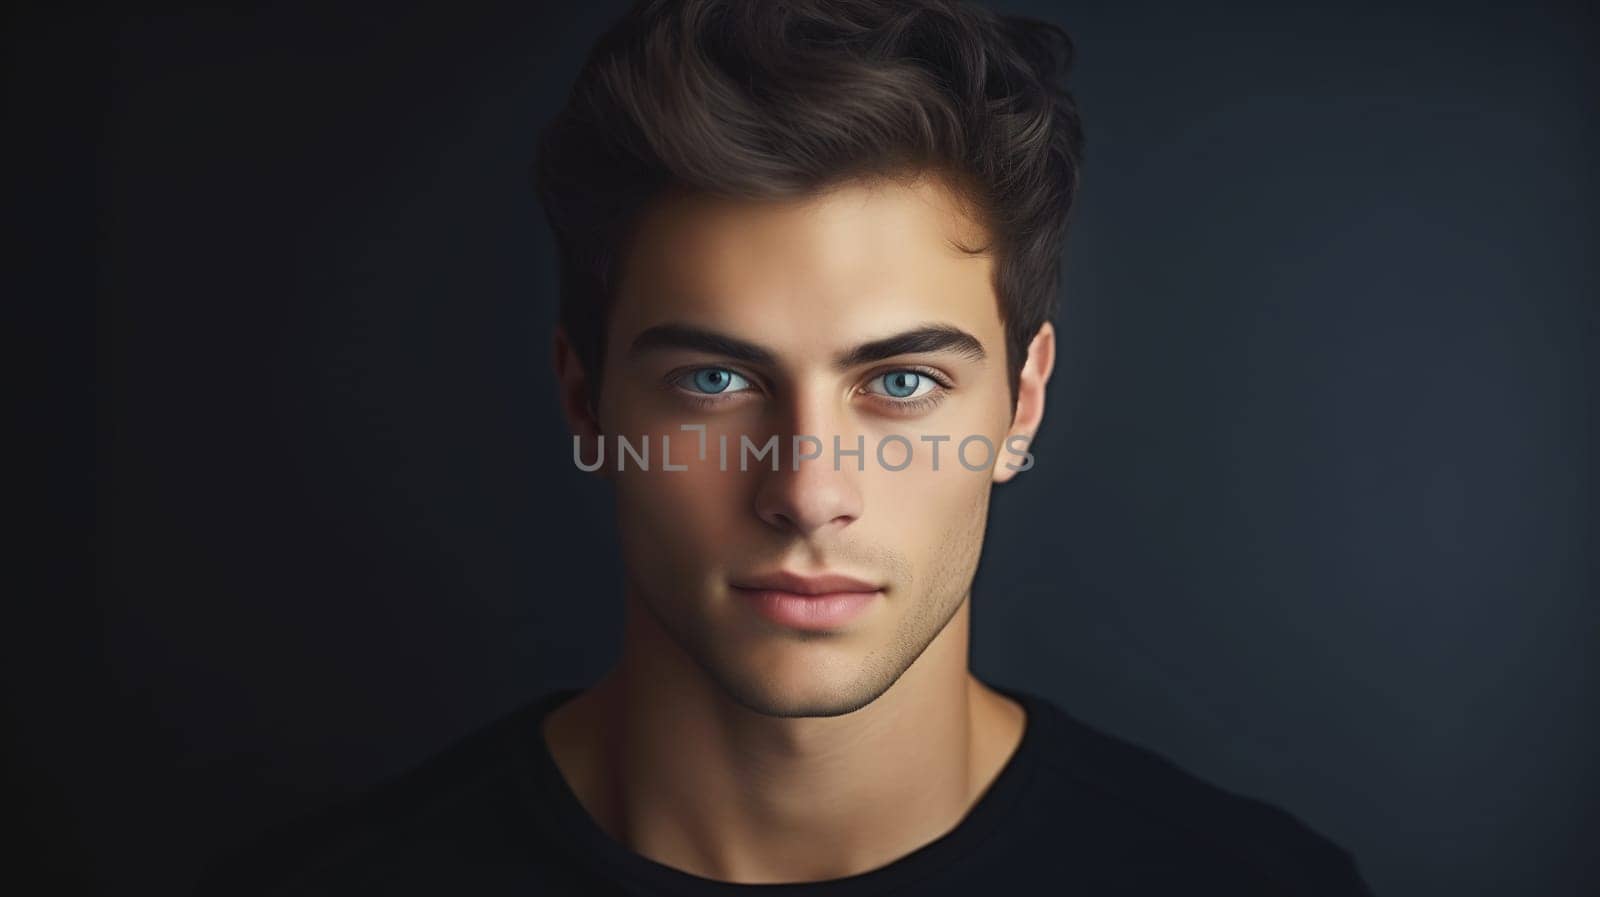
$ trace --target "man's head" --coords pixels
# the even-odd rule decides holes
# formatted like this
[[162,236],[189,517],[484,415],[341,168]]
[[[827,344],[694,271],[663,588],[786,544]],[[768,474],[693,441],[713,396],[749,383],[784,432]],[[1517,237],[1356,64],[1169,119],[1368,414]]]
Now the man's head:
[[[1061,85],[1071,48],[1061,30],[949,2],[658,2],[642,2],[596,44],[567,106],[543,136],[537,169],[540,194],[559,246],[563,298],[555,351],[568,418],[578,435],[652,441],[652,467],[617,470],[617,442],[602,469],[615,485],[628,588],[665,632],[737,701],[773,715],[833,715],[862,707],[891,686],[960,609],[977,568],[992,484],[1008,479],[1019,458],[1006,450],[1037,430],[1054,351],[1051,325],[1061,241],[1075,191],[1081,136],[1071,99]],[[753,611],[750,594],[736,587],[777,572],[845,574],[882,589],[849,623],[817,630],[786,626]],[[794,463],[794,434],[816,436],[821,457]],[[741,460],[744,440],[759,448],[777,435],[781,458]],[[672,440],[672,471],[659,453],[664,436]]]

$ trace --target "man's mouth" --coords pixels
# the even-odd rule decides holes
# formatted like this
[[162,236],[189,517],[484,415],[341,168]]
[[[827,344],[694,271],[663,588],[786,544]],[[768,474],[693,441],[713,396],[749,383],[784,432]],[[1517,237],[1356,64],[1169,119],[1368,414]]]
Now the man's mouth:
[[811,631],[824,631],[838,628],[857,618],[885,593],[883,587],[855,577],[829,573],[810,575],[780,571],[746,577],[730,584],[734,594],[747,600],[752,608],[771,621],[786,627]]

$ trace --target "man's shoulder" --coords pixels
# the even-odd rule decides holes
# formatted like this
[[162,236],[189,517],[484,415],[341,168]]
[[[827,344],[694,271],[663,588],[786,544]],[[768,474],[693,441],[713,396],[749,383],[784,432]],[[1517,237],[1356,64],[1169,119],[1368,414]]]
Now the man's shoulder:
[[1351,853],[1283,807],[1224,788],[1157,751],[1079,719],[1048,699],[1036,698],[1047,711],[1047,730],[1038,759],[1044,777],[1087,807],[1099,830],[1090,837],[1136,845],[1148,862],[1163,863],[1171,870],[1216,866],[1257,882],[1262,893],[1274,893],[1363,897],[1370,894]]
[[387,889],[376,877],[404,879],[408,894],[436,872],[455,876],[448,882],[459,886],[461,868],[499,867],[503,852],[536,848],[537,839],[527,837],[533,822],[526,800],[526,770],[523,763],[541,711],[556,694],[549,693],[452,743],[406,771],[261,834],[215,858],[206,868],[197,895],[368,893]]

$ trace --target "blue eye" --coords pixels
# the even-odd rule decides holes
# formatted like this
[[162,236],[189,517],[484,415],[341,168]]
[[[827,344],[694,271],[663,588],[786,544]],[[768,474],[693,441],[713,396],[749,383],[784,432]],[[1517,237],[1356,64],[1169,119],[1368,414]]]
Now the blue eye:
[[[687,379],[696,391],[710,395],[727,392],[737,382],[749,387],[749,382],[741,376],[729,370],[721,368],[710,367],[695,370]],[[736,387],[731,391],[737,391]]]
[[912,370],[895,370],[875,378],[871,382],[875,383],[880,381],[884,382],[884,391],[879,394],[895,399],[906,399],[919,397],[928,393],[937,385],[931,376]]

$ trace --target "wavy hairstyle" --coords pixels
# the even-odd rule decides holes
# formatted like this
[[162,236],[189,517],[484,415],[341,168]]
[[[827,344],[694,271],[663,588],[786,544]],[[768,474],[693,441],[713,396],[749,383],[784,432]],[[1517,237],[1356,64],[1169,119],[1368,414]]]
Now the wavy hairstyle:
[[540,135],[534,167],[535,186],[558,246],[561,320],[597,396],[609,311],[633,226],[649,201],[670,187],[743,198],[780,198],[814,193],[845,182],[937,174],[985,230],[989,244],[962,251],[993,254],[1013,405],[1029,341],[1054,312],[1066,222],[1077,191],[1083,137],[1076,106],[1064,82],[1074,54],[1067,32],[1048,22],[1005,16],[955,0],[640,0],[594,44],[565,104]]

